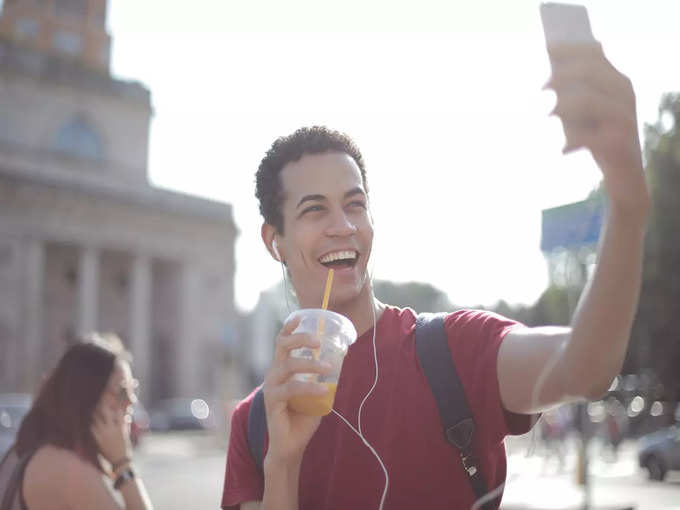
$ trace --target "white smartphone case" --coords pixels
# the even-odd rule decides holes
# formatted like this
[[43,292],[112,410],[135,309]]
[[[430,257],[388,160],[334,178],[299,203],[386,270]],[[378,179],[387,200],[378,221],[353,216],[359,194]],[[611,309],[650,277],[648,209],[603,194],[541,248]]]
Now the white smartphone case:
[[591,28],[587,11],[585,7],[581,5],[572,4],[550,3],[544,3],[539,6],[546,42],[548,45],[559,44],[568,44],[591,43],[595,41]]

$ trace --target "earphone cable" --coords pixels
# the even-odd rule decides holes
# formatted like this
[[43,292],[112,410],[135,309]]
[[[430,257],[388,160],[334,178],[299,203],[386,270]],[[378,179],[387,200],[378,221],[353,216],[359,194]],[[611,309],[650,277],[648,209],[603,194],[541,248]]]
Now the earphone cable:
[[389,477],[388,472],[382,460],[374,448],[365,437],[361,429],[361,415],[364,404],[376,386],[378,379],[378,364],[376,343],[377,321],[375,307],[375,295],[374,297],[371,281],[371,304],[373,316],[373,335],[372,342],[374,354],[375,372],[375,376],[373,384],[360,404],[358,412],[358,430],[343,416],[333,408],[332,411],[335,414],[357,435],[376,458],[382,469],[385,476],[385,484],[378,510],[382,510],[389,486]]

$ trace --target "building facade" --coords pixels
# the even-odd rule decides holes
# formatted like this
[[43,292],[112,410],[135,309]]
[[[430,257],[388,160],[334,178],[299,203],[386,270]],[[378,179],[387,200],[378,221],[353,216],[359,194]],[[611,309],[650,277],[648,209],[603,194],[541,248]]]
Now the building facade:
[[142,400],[148,404],[167,396],[214,396],[220,361],[228,358],[228,340],[232,341],[237,319],[234,304],[234,244],[237,232],[229,205],[155,188],[149,184],[147,172],[149,125],[152,113],[150,92],[139,83],[116,80],[109,73],[110,38],[106,32],[106,0],[5,0],[0,21],[0,351],[0,391],[33,391],[75,335],[94,330],[118,333],[133,353],[135,375],[140,379]]

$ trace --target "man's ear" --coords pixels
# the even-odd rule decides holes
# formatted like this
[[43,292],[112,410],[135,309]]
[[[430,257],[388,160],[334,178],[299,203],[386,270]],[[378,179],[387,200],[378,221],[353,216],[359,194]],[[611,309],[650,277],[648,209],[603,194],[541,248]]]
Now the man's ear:
[[276,241],[276,229],[271,225],[265,222],[261,228],[261,236],[264,243],[267,249],[273,258],[278,262],[282,262],[282,259],[280,255]]

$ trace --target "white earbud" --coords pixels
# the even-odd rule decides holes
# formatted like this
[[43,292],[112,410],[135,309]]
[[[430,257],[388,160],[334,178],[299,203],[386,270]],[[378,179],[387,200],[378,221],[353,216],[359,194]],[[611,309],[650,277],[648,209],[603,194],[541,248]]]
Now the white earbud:
[[272,248],[277,260],[280,262],[281,262],[281,257],[278,250],[277,246],[277,242],[276,239],[273,239],[272,246]]

